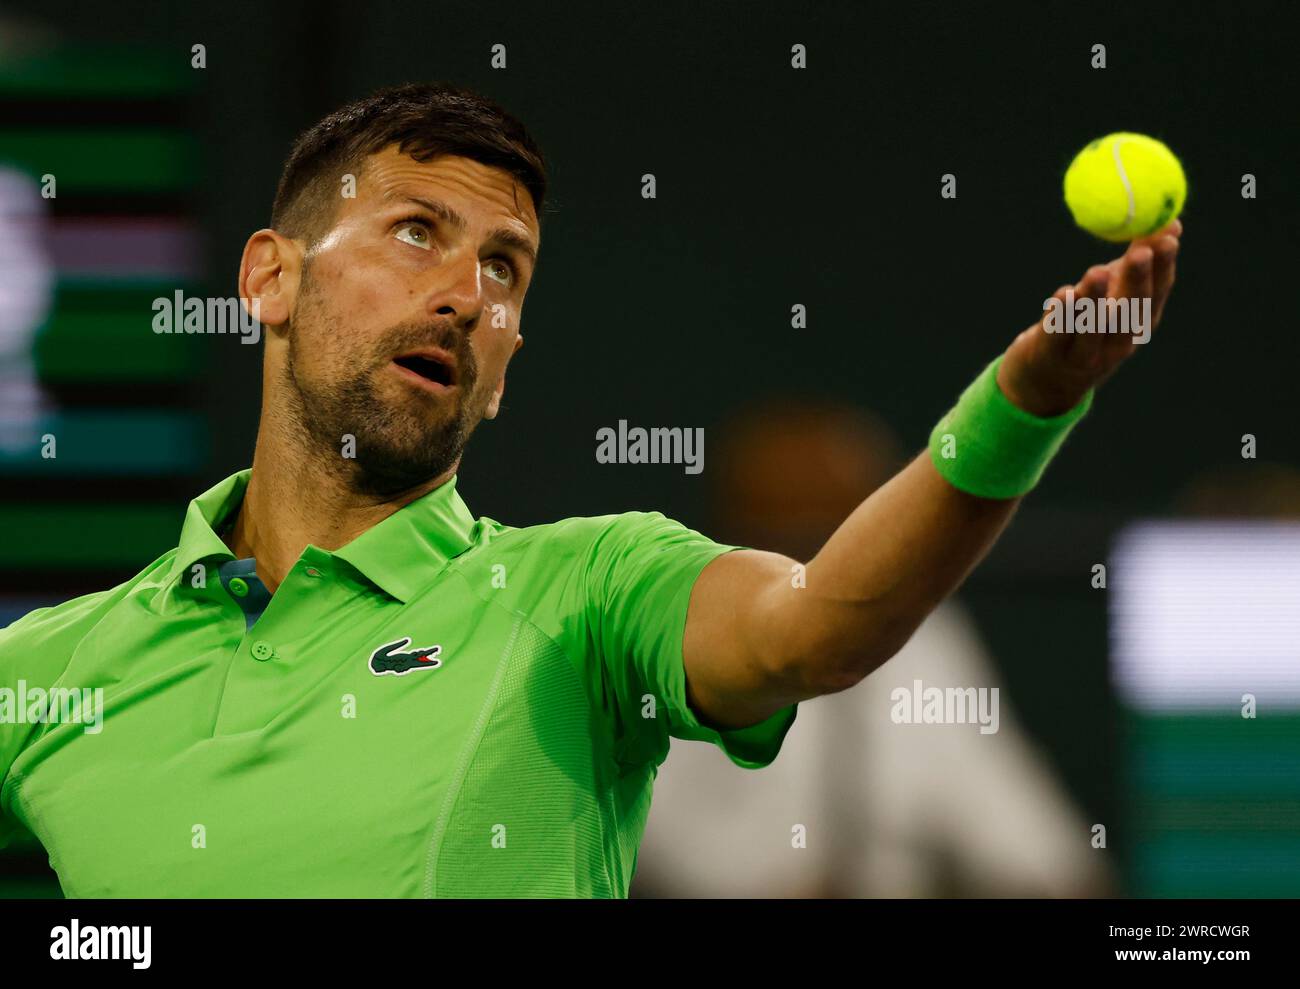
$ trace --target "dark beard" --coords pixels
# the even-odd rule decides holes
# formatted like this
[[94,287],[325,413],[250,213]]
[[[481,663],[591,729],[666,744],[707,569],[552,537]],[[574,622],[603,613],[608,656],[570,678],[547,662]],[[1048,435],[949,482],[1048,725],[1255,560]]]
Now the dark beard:
[[[435,342],[456,357],[458,373],[455,409],[450,419],[431,421],[422,419],[411,409],[389,407],[377,397],[372,382],[377,374],[386,373],[389,356],[378,358],[346,378],[332,380],[324,390],[303,382],[296,373],[297,333],[289,328],[289,348],[285,372],[288,393],[298,396],[290,411],[299,435],[305,435],[323,458],[337,457],[349,474],[348,485],[357,493],[387,499],[408,491],[450,470],[456,464],[477,422],[472,404],[478,372],[468,341],[451,339],[426,325],[407,325],[394,328],[377,344],[376,353],[386,356]],[[347,433],[355,437],[354,459],[342,457],[343,438]]]

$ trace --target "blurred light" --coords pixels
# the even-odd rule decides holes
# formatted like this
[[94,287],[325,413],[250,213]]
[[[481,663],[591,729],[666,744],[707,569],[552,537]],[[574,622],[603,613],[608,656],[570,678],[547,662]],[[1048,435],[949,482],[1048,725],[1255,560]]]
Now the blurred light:
[[32,360],[32,342],[49,314],[53,293],[54,275],[44,244],[45,210],[36,181],[28,175],[0,166],[0,448],[18,449],[28,446],[34,439],[42,399]]
[[1122,700],[1138,710],[1238,710],[1246,692],[1272,708],[1300,709],[1300,524],[1285,522],[1206,522],[1145,522],[1127,529],[1117,542],[1108,571],[1114,683]]

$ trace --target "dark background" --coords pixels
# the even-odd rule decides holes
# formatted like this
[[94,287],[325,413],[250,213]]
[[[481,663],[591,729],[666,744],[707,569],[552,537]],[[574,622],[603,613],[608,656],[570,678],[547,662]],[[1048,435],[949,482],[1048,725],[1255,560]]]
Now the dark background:
[[[293,135],[341,103],[388,83],[441,78],[483,90],[523,119],[548,153],[552,184],[540,265],[524,314],[525,347],[511,366],[503,414],[473,439],[458,483],[472,511],[515,525],[634,509],[658,509],[708,533],[705,474],[692,477],[675,466],[597,464],[595,430],[618,423],[712,428],[747,400],[805,394],[842,399],[880,412],[913,450],[977,371],[1040,315],[1043,298],[1116,252],[1073,227],[1059,182],[1072,155],[1093,137],[1121,129],[1157,135],[1180,155],[1190,179],[1178,287],[1157,340],[1112,381],[1001,544],[961,591],[1005,674],[1009,698],[1092,822],[1122,816],[1118,713],[1108,682],[1105,595],[1089,588],[1090,566],[1105,559],[1113,532],[1133,518],[1174,512],[1177,494],[1194,476],[1239,462],[1242,434],[1257,436],[1261,461],[1300,461],[1292,408],[1297,350],[1291,313],[1296,247],[1297,89],[1289,5],[846,3],[442,3],[88,4],[43,0],[0,7],[108,52],[135,45],[170,51],[187,66],[192,43],[207,45],[207,69],[196,70],[189,125],[204,151],[196,189],[210,295],[231,296],[245,237],[266,223],[276,180]],[[186,479],[186,498],[252,460],[262,350],[229,341],[210,348],[211,371],[189,398],[213,426],[203,475]],[[789,67],[792,44],[808,46],[808,69]],[[490,47],[507,45],[508,69],[490,69]],[[641,199],[640,176],[657,175],[658,199]],[[956,175],[958,199],[940,199],[940,176]],[[793,304],[808,306],[808,329],[790,329]],[[1257,176],[1259,199],[1240,197],[1242,174]],[[144,547],[125,579],[168,547]],[[1096,43],[1107,46],[1107,68],[1089,67]]]

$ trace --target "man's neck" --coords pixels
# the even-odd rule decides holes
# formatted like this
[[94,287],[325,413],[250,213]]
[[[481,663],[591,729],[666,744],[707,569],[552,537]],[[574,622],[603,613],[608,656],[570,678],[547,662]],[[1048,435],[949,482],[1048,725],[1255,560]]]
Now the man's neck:
[[259,431],[251,475],[233,527],[222,537],[237,558],[255,558],[258,576],[273,594],[309,544],[328,551],[337,550],[411,502],[448,481],[455,473],[458,463],[443,474],[390,498],[360,494],[349,485],[344,465],[336,453],[322,462],[301,444],[293,451],[292,444],[273,442],[265,429]]

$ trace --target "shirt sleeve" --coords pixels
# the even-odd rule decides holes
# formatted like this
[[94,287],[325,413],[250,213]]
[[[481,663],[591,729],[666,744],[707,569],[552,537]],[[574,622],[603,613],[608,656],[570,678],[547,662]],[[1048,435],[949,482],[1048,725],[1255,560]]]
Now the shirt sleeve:
[[113,592],[96,592],[49,607],[39,608],[0,629],[0,689],[6,692],[0,699],[0,848],[30,836],[26,828],[13,814],[11,803],[14,764],[27,746],[48,729],[47,725],[18,717],[14,707],[18,702],[21,681],[28,691],[37,688],[48,691],[63,675],[72,654],[85,630],[85,622]]
[[25,828],[9,812],[7,806],[11,767],[31,735],[32,730],[16,710],[20,678],[35,677],[35,672],[27,669],[19,660],[31,653],[30,632],[51,609],[41,608],[0,629],[0,689],[6,693],[0,699],[0,849],[5,847],[25,836]]
[[738,547],[718,543],[659,513],[630,512],[619,515],[599,531],[585,562],[584,592],[588,631],[607,693],[613,697],[630,732],[661,736],[665,755],[668,737],[706,741],[716,745],[738,766],[755,769],[768,765],[776,756],[796,715],[797,704],[788,706],[757,725],[735,730],[717,730],[702,723],[687,701],[683,643],[688,606],[696,579],[711,560]]

